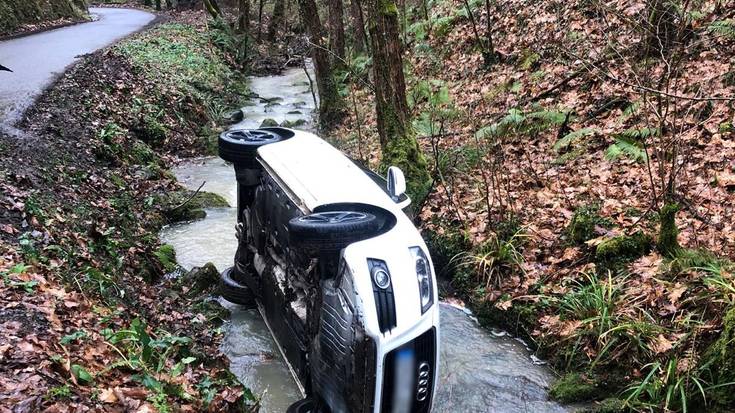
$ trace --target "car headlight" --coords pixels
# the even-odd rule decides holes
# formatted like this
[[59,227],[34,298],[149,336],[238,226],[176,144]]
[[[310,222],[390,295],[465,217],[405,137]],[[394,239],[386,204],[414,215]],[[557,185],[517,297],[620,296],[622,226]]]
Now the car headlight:
[[415,267],[420,296],[422,315],[433,305],[433,287],[431,267],[428,259],[426,255],[420,247],[411,247],[410,250],[415,262]]

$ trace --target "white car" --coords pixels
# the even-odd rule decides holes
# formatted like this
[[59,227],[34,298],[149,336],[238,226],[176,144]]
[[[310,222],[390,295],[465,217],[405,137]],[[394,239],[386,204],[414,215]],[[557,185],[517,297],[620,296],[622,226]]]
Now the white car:
[[258,306],[305,398],[291,406],[288,412],[430,412],[437,384],[439,360],[439,317],[436,278],[426,245],[412,222],[402,210],[411,202],[404,193],[406,186],[403,174],[398,168],[389,167],[387,180],[361,167],[323,140],[312,134],[283,128],[264,128],[255,130],[230,130],[219,137],[219,157],[234,164],[238,183],[238,249],[234,266],[222,274],[221,292],[224,298],[239,304]]

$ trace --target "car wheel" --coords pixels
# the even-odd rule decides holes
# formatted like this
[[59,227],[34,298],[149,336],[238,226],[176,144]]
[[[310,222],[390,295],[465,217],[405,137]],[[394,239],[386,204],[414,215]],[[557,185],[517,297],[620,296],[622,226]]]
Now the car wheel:
[[258,169],[259,166],[255,158],[257,154],[257,149],[262,146],[283,140],[283,137],[276,133],[267,130],[253,129],[255,130],[237,129],[227,131],[220,134],[218,141],[218,152],[220,157],[225,160],[248,169]]
[[314,399],[306,398],[308,399],[303,399],[294,403],[287,408],[286,413],[318,413],[318,407],[316,402]]
[[294,218],[289,221],[289,233],[293,242],[305,248],[319,250],[339,250],[353,242],[372,237],[380,230],[382,223],[375,214],[359,211],[325,211]]
[[226,300],[232,303],[250,307],[254,307],[256,304],[254,295],[250,288],[235,281],[232,277],[233,268],[231,266],[221,274],[220,284],[218,290],[219,295]]

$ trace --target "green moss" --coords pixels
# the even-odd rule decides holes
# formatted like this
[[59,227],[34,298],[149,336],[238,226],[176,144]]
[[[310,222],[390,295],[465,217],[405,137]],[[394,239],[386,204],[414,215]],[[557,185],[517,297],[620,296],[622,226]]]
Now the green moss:
[[175,251],[172,245],[166,244],[162,244],[154,253],[154,255],[158,260],[162,267],[166,272],[170,272],[174,271],[177,267]]
[[261,122],[260,127],[274,127],[278,126],[278,122],[275,120],[271,118],[266,118]]
[[196,267],[179,278],[178,282],[180,286],[188,288],[187,294],[191,297],[207,292],[218,284],[220,277],[219,272],[212,262],[210,262],[201,267]]
[[130,156],[133,163],[140,165],[145,165],[151,163],[157,163],[158,157],[155,153],[146,143],[139,141],[135,141],[132,146],[130,153]]
[[23,24],[37,24],[40,22],[65,18],[80,19],[85,16],[87,9],[84,0],[56,0],[52,1],[32,0],[0,0],[0,35],[7,34],[19,29]]
[[[735,382],[735,307],[732,307],[726,314],[723,320],[723,329],[719,337],[705,352],[702,359],[703,363],[702,370],[708,372],[711,377],[709,384],[715,386],[722,384]],[[726,385],[721,387],[711,389],[708,393],[708,398],[713,407],[718,407],[728,412],[735,404],[735,393],[732,385]]]
[[617,264],[624,263],[634,260],[648,253],[652,246],[652,238],[648,235],[641,232],[638,232],[632,235],[623,235],[607,239],[598,245],[596,249],[595,256],[597,263],[601,264],[605,267],[608,268]]
[[[428,193],[431,183],[431,179],[428,170],[426,160],[421,152],[414,134],[410,133],[403,134],[389,134],[394,137],[390,138],[383,149],[383,164],[386,169],[389,166],[396,166],[402,169],[406,177],[407,183],[407,193],[415,203],[421,202]],[[390,117],[386,121],[391,122]]]
[[537,63],[540,59],[540,54],[536,53],[529,49],[523,49],[521,53],[519,64],[520,68],[525,71],[529,70],[536,66]]
[[159,120],[152,116],[145,116],[141,122],[135,127],[133,129],[141,140],[150,144],[159,143],[165,141],[167,134],[167,130],[163,124]]
[[665,204],[660,211],[660,228],[657,243],[657,247],[660,253],[665,256],[674,257],[680,249],[678,242],[678,237],[679,231],[675,219],[676,214],[679,210],[679,206],[676,204]]
[[550,396],[556,400],[565,403],[579,402],[593,400],[599,397],[601,392],[594,380],[580,373],[571,372],[564,375],[552,385],[549,391]]
[[293,121],[287,120],[281,123],[280,127],[291,128],[302,126],[306,124],[306,120],[302,119],[298,119]]
[[622,413],[630,411],[625,401],[617,398],[608,398],[593,406],[583,411],[589,413]]
[[159,205],[165,217],[171,222],[192,221],[202,219],[206,216],[205,208],[222,208],[229,207],[229,203],[220,195],[208,192],[201,191],[192,197],[194,191],[184,190],[161,194],[155,197],[155,203]]
[[611,224],[610,220],[599,215],[600,207],[598,204],[588,204],[580,207],[576,209],[569,225],[566,229],[568,240],[574,244],[582,244],[591,239],[597,237],[596,227],[610,228]]

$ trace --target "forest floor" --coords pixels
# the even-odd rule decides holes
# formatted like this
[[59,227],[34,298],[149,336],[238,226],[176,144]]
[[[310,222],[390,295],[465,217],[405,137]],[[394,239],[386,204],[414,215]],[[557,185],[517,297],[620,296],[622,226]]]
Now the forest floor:
[[[0,412],[131,411],[250,411],[257,408],[257,399],[230,374],[226,358],[220,352],[221,324],[228,314],[209,294],[220,278],[215,268],[209,265],[175,277],[164,275],[178,272],[172,247],[159,244],[158,233],[163,224],[200,217],[204,206],[226,202],[213,194],[185,192],[167,169],[175,157],[210,153],[225,112],[238,107],[249,96],[246,81],[231,56],[213,45],[226,34],[218,27],[208,27],[203,12],[184,12],[169,16],[169,21],[84,58],[64,75],[39,100],[18,127],[26,132],[22,138],[0,135]],[[282,57],[260,59],[257,53],[251,57],[261,68],[283,63]]]
[[[571,371],[551,392],[563,402],[607,398],[605,408],[728,410],[735,407],[730,385],[735,380],[728,340],[732,339],[735,296],[731,260],[735,258],[735,37],[734,9],[719,2],[702,1],[685,13],[687,39],[674,58],[646,57],[647,38],[639,30],[645,2],[624,0],[605,5],[594,2],[542,2],[511,0],[493,9],[494,63],[485,65],[472,22],[483,39],[488,17],[483,2],[471,1],[472,20],[462,0],[451,0],[433,4],[428,21],[418,9],[405,31],[408,97],[421,147],[431,167],[435,186],[418,213],[440,275],[451,280],[445,294],[458,296],[470,302],[486,322],[501,324],[532,341],[560,372]],[[343,90],[350,113],[331,141],[374,168],[381,168],[371,89],[358,80]],[[670,148],[676,148],[676,194],[667,215],[662,195],[671,169]],[[349,61],[348,79],[363,79],[366,60],[359,58]],[[679,247],[667,248],[664,240],[678,234]],[[652,89],[646,79],[660,80]]]

